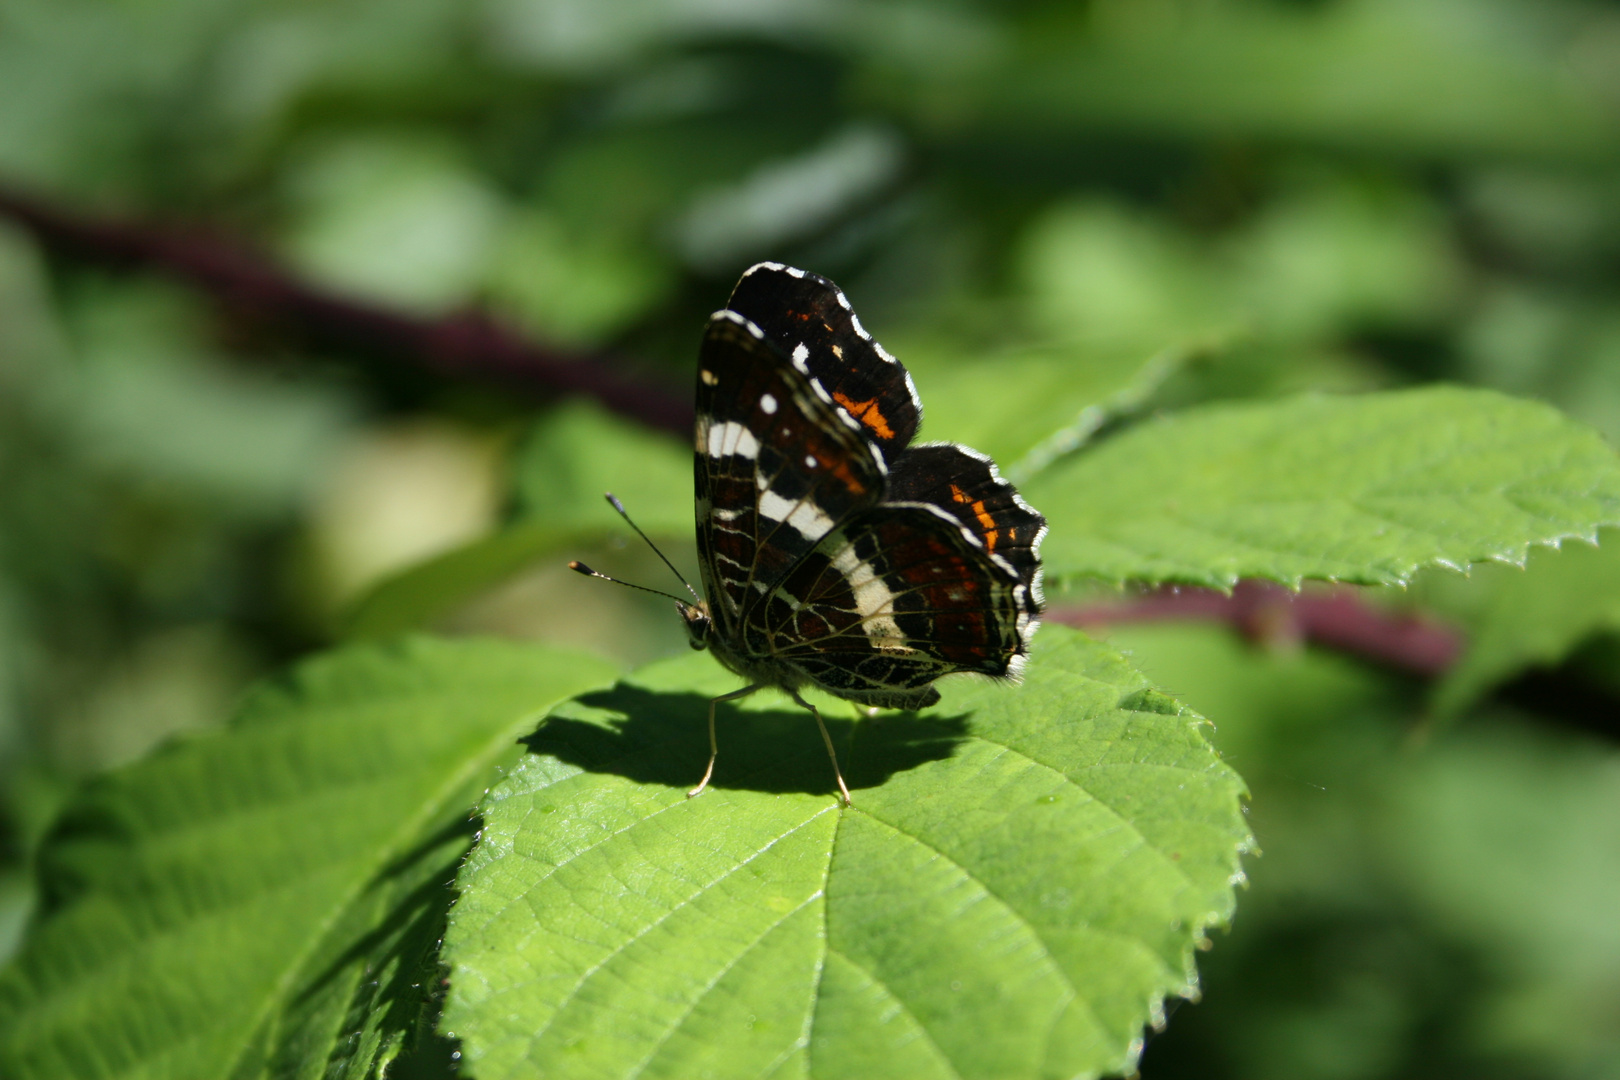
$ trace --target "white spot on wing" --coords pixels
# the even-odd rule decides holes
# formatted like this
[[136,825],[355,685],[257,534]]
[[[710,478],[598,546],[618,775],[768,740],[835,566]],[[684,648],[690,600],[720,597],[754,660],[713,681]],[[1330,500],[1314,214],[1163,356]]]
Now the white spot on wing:
[[817,541],[831,531],[835,522],[810,500],[789,500],[769,490],[763,490],[758,499],[758,510],[761,516],[789,525],[808,541]]
[[801,342],[795,346],[791,355],[792,361],[796,368],[802,373],[808,374],[807,363],[809,352],[807,345]]
[[711,319],[721,319],[741,326],[749,332],[754,338],[763,340],[764,334],[759,326],[739,313],[726,309],[712,313]]
[[819,463],[813,455],[806,454],[804,461],[806,467],[812,469],[817,468]]
[[707,455],[714,458],[722,458],[728,456],[739,456],[751,459],[757,458],[759,450],[758,442],[752,433],[741,423],[730,421],[724,423],[710,426],[707,433]]
[[773,261],[762,261],[748,268],[742,275],[744,279],[758,271],[765,270],[784,273],[797,278],[803,278],[807,273],[803,270]]
[[768,414],[773,414],[777,411],[778,403],[773,395],[766,393],[760,398],[760,407]]
[[912,404],[918,410],[919,420],[922,412],[922,405],[920,398],[909,370],[905,371],[905,381]]
[[832,558],[831,565],[841,573],[853,592],[855,605],[865,631],[872,645],[879,650],[911,652],[894,618],[894,595],[869,562],[862,561],[856,552],[854,544],[846,542],[836,556]]
[[706,369],[700,369],[699,375],[701,380],[705,385],[712,386],[716,385],[718,381],[717,376],[712,372]]

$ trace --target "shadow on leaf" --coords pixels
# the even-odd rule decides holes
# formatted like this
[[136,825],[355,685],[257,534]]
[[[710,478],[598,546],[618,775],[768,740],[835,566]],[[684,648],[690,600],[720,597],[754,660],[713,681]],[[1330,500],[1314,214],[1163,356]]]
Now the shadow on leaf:
[[[549,755],[591,772],[618,774],[636,782],[687,788],[698,782],[707,759],[706,721],[709,698],[700,694],[659,692],[621,683],[611,689],[587,695],[549,717],[523,744],[533,753]],[[711,787],[778,793],[826,793],[835,791],[832,769],[811,715],[795,706],[743,711],[723,702],[717,714],[718,759]],[[840,707],[821,710],[851,790],[878,787],[894,774],[949,757],[967,732],[966,714],[949,715],[887,712],[857,721]]]

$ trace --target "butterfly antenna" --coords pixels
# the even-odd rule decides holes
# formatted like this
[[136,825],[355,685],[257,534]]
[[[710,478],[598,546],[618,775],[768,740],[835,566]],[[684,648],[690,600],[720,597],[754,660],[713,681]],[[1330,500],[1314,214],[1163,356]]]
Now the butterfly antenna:
[[680,573],[663,553],[630,517],[620,500],[610,492],[606,492],[605,497],[613,508],[647,544],[681,582],[696,601],[701,603],[701,599],[693,587]]
[[686,603],[678,597],[662,591],[626,582],[600,573],[576,560],[569,563],[569,568],[580,574],[596,578],[668,598],[682,604]]

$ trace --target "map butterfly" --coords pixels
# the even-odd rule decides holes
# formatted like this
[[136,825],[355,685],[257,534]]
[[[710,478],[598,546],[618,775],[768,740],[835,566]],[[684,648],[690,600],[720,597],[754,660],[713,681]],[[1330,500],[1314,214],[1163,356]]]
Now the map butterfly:
[[[982,454],[951,442],[912,444],[923,414],[908,371],[865,331],[843,293],[824,277],[775,263],[760,263],[744,273],[725,308],[710,317],[700,348],[695,436],[696,528],[705,599],[676,600],[693,648],[706,648],[748,684],[709,703],[709,768],[691,796],[706,788],[716,763],[715,706],[776,686],[815,716],[846,805],[850,800],[830,737],[818,711],[798,693],[809,685],[865,706],[916,709],[938,702],[934,680],[960,671],[1018,680],[1043,606],[1039,547],[1047,525]],[[579,572],[604,577],[576,562]]]

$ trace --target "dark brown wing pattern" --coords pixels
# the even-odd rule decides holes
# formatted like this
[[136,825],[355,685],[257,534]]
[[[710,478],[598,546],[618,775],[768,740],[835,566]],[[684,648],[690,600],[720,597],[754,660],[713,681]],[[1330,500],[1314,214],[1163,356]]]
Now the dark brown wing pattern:
[[922,418],[922,406],[907,370],[865,331],[843,292],[830,280],[808,272],[774,263],[760,263],[744,272],[727,306],[760,326],[767,338],[795,363],[799,371],[819,381],[835,402],[861,423],[867,435],[890,460],[914,438]]
[[794,569],[747,629],[751,645],[755,638],[829,691],[868,704],[911,708],[933,703],[939,696],[929,684],[944,674],[966,671],[1004,677],[1024,648],[1019,597],[1024,588],[1011,570],[986,561],[983,547],[951,515],[929,504],[880,505],[832,533]]
[[920,423],[921,409],[905,368],[865,333],[842,293],[827,279],[767,262],[746,272],[733,294],[730,308],[711,319],[700,358],[696,458],[698,543],[715,622],[716,654],[755,683],[795,687],[807,681],[862,704],[916,708],[939,700],[932,681],[954,671],[1018,677],[1041,611],[1039,546],[1046,524],[982,454],[949,443],[908,447]]
[[742,316],[725,310],[710,319],[700,352],[695,440],[695,475],[697,539],[705,586],[718,630],[728,639],[738,631],[749,608],[774,587],[827,533],[852,512],[876,505],[882,496],[885,467],[851,419],[839,420],[837,407],[763,339],[763,331]]
[[1000,477],[992,461],[985,455],[957,444],[938,443],[915,446],[902,455],[890,470],[885,498],[888,502],[922,502],[947,510],[984,545],[985,553],[993,561],[1004,561],[1028,589],[1036,613],[1043,604],[1039,547],[1047,529],[1044,517],[1023,501],[1012,484]]

